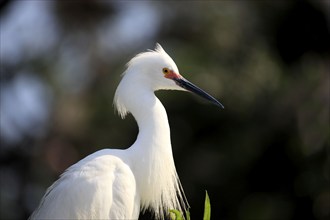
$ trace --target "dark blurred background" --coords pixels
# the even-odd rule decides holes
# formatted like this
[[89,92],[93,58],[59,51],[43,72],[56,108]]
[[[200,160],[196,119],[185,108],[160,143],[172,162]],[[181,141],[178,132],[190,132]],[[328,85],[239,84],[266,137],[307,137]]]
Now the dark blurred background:
[[[185,77],[219,99],[226,107],[222,110],[203,101],[199,98],[183,92],[156,92],[167,109],[171,128],[173,151],[178,172],[191,207],[192,220],[202,219],[205,191],[209,192],[212,208],[212,219],[249,220],[330,219],[329,95],[330,1],[181,1],[91,1],[7,1],[0,2],[1,60],[0,121],[1,141],[0,166],[1,172],[0,219],[26,219],[38,204],[47,187],[68,167],[84,157],[100,149],[109,147],[126,148],[134,142],[137,132],[137,127],[132,117],[122,120],[114,111],[112,102],[114,93],[126,64],[136,53],[152,49],[158,41],[172,57]],[[151,217],[147,213],[143,219]]]

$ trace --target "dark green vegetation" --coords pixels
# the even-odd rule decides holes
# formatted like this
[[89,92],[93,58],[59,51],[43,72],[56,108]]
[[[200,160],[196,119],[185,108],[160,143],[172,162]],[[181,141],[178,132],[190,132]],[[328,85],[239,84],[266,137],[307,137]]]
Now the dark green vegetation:
[[[192,219],[190,217],[190,212],[187,210],[185,213],[185,215],[179,211],[177,210],[170,210],[171,218],[173,220],[184,220],[184,219],[188,220]],[[211,206],[209,197],[207,192],[206,190],[204,206],[204,211],[203,220],[210,220],[211,218]]]

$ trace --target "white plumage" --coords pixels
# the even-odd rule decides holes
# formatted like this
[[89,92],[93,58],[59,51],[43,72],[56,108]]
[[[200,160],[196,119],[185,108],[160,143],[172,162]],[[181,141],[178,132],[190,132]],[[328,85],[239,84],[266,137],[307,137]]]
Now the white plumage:
[[31,216],[30,219],[138,219],[140,212],[149,208],[154,213],[155,218],[164,219],[169,209],[186,210],[187,203],[176,171],[171,148],[170,131],[166,111],[158,98],[154,95],[154,91],[162,89],[189,90],[205,98],[222,107],[221,103],[200,89],[183,78],[179,73],[177,66],[158,43],[155,50],[136,55],[128,64],[128,67],[116,91],[114,103],[119,113],[123,118],[130,112],[136,120],[139,128],[139,134],[134,144],[126,150],[108,149],[101,150],[90,155],[68,168],[54,184],[48,189],[39,206]]

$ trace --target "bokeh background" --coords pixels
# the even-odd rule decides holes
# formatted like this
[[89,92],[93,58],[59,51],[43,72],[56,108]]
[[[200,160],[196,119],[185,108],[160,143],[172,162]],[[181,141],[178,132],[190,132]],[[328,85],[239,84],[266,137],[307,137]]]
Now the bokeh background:
[[[135,54],[153,48],[158,41],[175,61],[184,76],[219,99],[226,107],[222,110],[190,94],[172,91],[156,93],[167,109],[171,128],[173,151],[178,172],[190,204],[192,220],[202,219],[205,191],[209,192],[212,208],[212,219],[245,220],[266,220],[313,219],[324,220],[330,218],[329,96],[330,1],[301,0],[297,1],[104,1],[98,0],[82,1],[4,1],[0,3],[1,68],[0,121],[1,141],[0,166],[1,172],[0,219],[26,219],[37,206],[46,189],[68,167],[87,155],[105,147],[126,148],[134,142],[137,132],[137,127],[132,116],[122,120],[114,111],[112,102],[114,93],[126,64]],[[140,218],[147,219],[151,216],[147,213]]]

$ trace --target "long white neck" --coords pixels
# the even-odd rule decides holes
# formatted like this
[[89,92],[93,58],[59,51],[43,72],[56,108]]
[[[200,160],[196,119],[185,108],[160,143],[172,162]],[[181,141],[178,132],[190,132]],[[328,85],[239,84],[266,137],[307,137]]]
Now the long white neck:
[[[138,124],[139,132],[136,142],[128,149],[130,156],[130,165],[136,178],[137,186],[141,199],[141,207],[143,210],[150,208],[154,211],[157,218],[162,218],[169,209],[176,209],[181,210],[180,203],[182,203],[184,195],[183,196],[181,186],[176,172],[172,152],[170,136],[170,130],[165,109],[152,90],[144,86],[139,86],[139,84],[131,84],[128,80],[124,78],[118,88],[116,94],[116,100],[117,108],[125,108],[125,110],[131,112]],[[127,87],[127,85],[135,85],[132,87]]]

